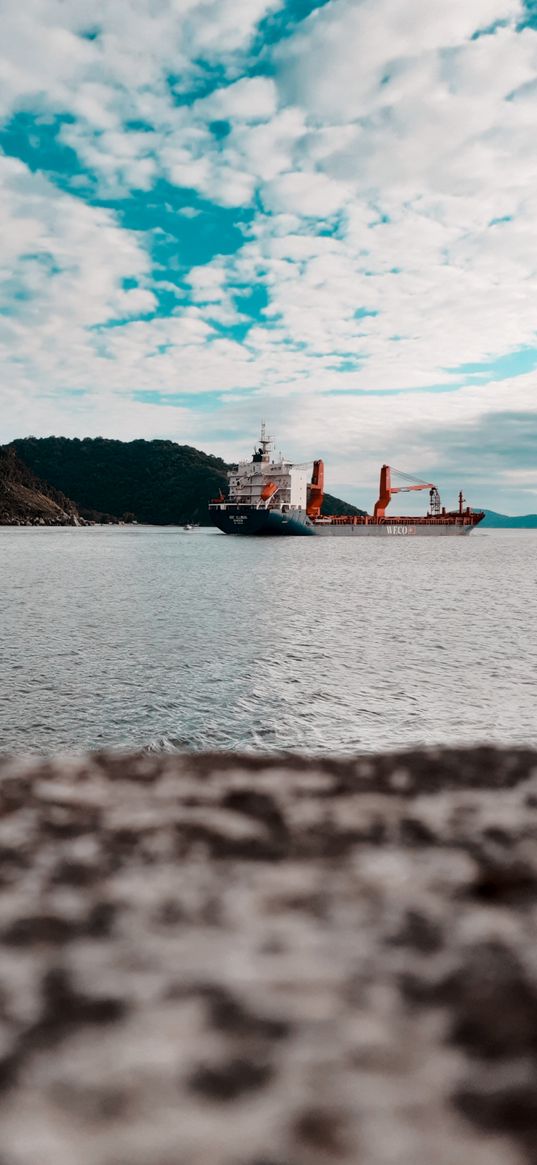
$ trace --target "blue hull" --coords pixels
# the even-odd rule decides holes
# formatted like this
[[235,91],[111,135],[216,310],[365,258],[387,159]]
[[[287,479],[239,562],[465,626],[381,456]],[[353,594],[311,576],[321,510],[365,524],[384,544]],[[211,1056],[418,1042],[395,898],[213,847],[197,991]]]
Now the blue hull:
[[313,523],[304,510],[297,509],[290,513],[283,513],[279,510],[259,510],[249,505],[215,504],[210,506],[211,521],[224,533],[245,536],[318,536],[357,537],[380,537],[405,535],[424,537],[455,536],[467,536],[481,519],[482,515],[473,515],[471,519],[455,520],[453,515],[447,515],[445,520],[426,522],[406,517],[378,522],[359,523],[334,521]]
[[225,509],[215,506],[210,508],[211,521],[224,533],[246,536],[314,536],[316,531],[310,520],[304,512],[297,514],[283,514],[278,511],[257,510],[246,506],[239,506],[227,505]]

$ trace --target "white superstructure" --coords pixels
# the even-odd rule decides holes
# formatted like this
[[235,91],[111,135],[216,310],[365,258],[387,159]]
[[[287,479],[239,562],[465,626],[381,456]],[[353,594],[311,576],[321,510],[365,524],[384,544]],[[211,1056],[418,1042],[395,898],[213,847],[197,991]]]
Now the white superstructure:
[[284,459],[281,453],[278,460],[272,460],[272,439],[267,436],[265,424],[262,424],[259,446],[255,451],[252,460],[240,462],[228,475],[229,483],[229,505],[244,505],[262,509],[277,509],[285,513],[291,510],[307,510],[307,489],[311,474],[311,465],[295,465]]

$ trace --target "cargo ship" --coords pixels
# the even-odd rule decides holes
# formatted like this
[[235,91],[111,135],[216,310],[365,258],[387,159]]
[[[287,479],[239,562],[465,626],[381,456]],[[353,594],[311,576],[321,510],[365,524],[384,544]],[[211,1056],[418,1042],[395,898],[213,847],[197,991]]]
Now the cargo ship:
[[[484,513],[471,510],[460,492],[456,511],[448,511],[442,505],[437,485],[410,477],[388,465],[381,467],[379,494],[372,515],[321,516],[324,494],[324,463],[320,460],[305,464],[293,464],[280,456],[272,457],[273,443],[263,423],[259,442],[250,461],[241,462],[228,473],[229,493],[216,498],[209,506],[211,520],[223,533],[247,536],[326,536],[368,537],[375,536],[466,536],[484,519]],[[429,495],[428,511],[422,516],[386,516],[386,510],[394,494],[426,490]],[[392,475],[402,480],[403,484],[394,484]]]

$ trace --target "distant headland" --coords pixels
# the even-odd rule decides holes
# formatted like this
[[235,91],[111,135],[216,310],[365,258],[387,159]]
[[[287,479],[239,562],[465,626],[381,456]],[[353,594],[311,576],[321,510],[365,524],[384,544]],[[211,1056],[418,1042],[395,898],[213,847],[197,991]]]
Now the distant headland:
[[499,513],[489,510],[485,510],[485,518],[481,527],[499,528],[537,529],[537,514],[531,514],[512,516]]

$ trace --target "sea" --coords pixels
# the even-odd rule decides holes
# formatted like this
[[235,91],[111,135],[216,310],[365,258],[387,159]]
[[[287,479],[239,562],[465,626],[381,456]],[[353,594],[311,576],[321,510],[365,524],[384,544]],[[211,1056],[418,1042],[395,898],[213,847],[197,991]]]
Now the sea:
[[481,743],[537,745],[537,531],[482,530],[460,539],[243,539],[204,529],[110,526],[85,528],[1,528],[0,533],[0,751],[18,753],[74,752],[104,747],[173,751],[202,749],[343,754],[435,745]]

